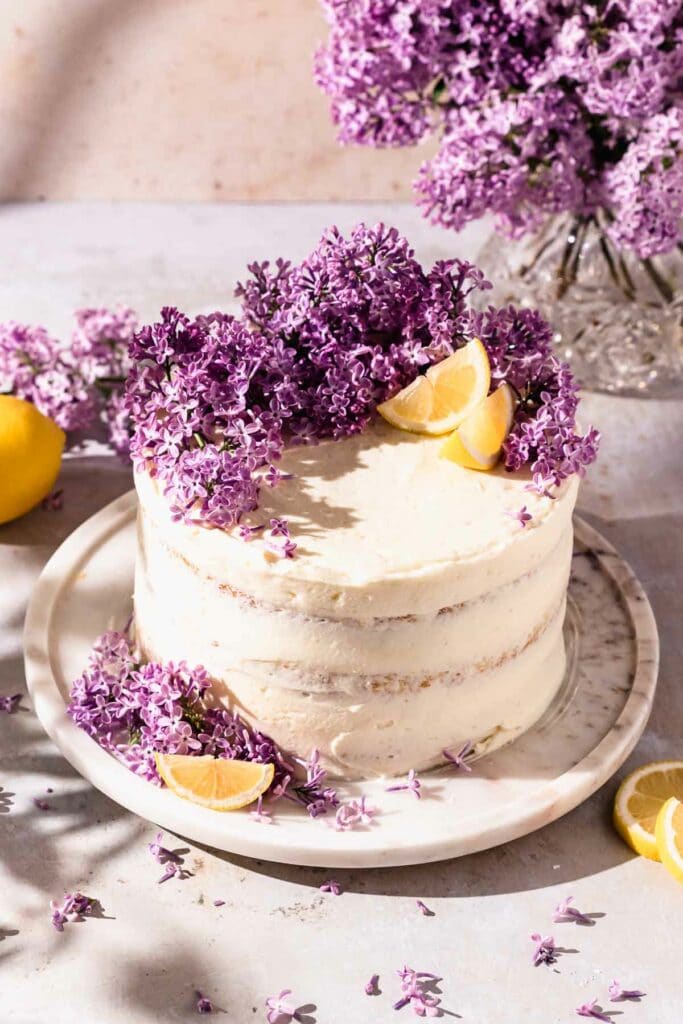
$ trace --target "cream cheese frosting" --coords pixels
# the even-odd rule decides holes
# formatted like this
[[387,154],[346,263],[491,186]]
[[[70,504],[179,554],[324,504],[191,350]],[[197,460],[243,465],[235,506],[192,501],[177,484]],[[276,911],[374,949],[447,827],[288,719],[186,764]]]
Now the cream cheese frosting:
[[[260,507],[245,522],[267,527],[271,518],[286,518],[297,549],[294,559],[275,559],[260,537],[246,543],[233,532],[173,522],[161,490],[146,472],[135,475],[141,505],[135,599],[137,638],[148,657],[203,663],[214,680],[214,693],[289,750],[304,757],[316,746],[333,772],[349,776],[398,772],[439,764],[443,749],[470,739],[496,746],[532,725],[552,699],[565,672],[562,621],[572,547],[571,517],[578,486],[576,477],[565,481],[553,498],[527,489],[529,477],[522,473],[476,473],[439,458],[440,439],[407,434],[378,421],[362,435],[286,450],[278,468],[292,476],[274,488],[262,487]],[[524,529],[514,515],[524,505],[532,517]]]

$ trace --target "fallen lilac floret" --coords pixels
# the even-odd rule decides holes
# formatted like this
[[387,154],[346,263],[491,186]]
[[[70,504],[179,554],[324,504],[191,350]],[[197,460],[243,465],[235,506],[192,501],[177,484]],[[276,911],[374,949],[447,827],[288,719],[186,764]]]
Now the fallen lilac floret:
[[467,772],[471,772],[472,768],[465,759],[473,752],[474,748],[472,742],[468,740],[457,753],[451,754],[446,748],[442,752],[443,756],[456,768],[461,769]]
[[50,806],[47,801],[42,798],[38,797],[34,797],[33,800],[34,805],[41,811],[46,811],[50,810]]
[[421,783],[417,776],[415,771],[411,769],[408,774],[407,779],[405,783],[397,784],[386,788],[386,792],[410,791],[417,799],[421,799]]
[[379,987],[378,989],[379,975],[374,973],[366,984],[365,983],[364,990],[366,995],[370,996],[379,995]]
[[174,877],[183,878],[189,877],[190,873],[184,866],[184,858],[178,854],[162,846],[160,841],[163,837],[163,833],[159,832],[152,843],[148,844],[148,848],[155,860],[165,868],[163,875],[158,880],[158,884],[165,882]]
[[197,992],[197,998],[196,1009],[199,1014],[209,1014],[213,1012],[214,1008],[211,1000],[200,992]]
[[585,1017],[589,1017],[612,1024],[612,1018],[603,1012],[595,998],[589,1002],[582,1005],[576,1008],[576,1013],[581,1016]]
[[334,879],[331,879],[321,884],[319,888],[321,892],[330,893],[336,896],[340,895],[343,891],[339,882]]
[[216,907],[221,907],[225,905],[225,901],[221,899],[215,899],[213,902],[213,906]]
[[558,923],[570,921],[574,921],[590,925],[594,924],[593,919],[579,911],[577,908],[571,906],[574,896],[568,896],[556,906],[552,918],[553,922]]
[[435,912],[428,907],[426,905],[421,899],[417,899],[416,904],[421,913],[425,916],[435,916]]
[[644,997],[646,993],[640,990],[635,989],[631,990],[622,988],[617,980],[613,980],[608,987],[608,993],[611,1001],[615,1002],[632,1000],[636,1001]]
[[334,828],[339,831],[351,830],[358,827],[371,825],[379,812],[377,808],[368,804],[366,796],[362,796],[359,800],[352,800],[338,807],[335,815]]
[[401,996],[393,1006],[393,1010],[399,1010],[410,1004],[416,1016],[427,1017],[440,1017],[442,1012],[440,1008],[441,1001],[439,997],[425,991],[426,985],[431,982],[438,982],[441,978],[428,972],[419,972],[405,966],[396,972],[400,978]]
[[552,964],[556,962],[557,956],[554,938],[551,936],[542,937],[539,933],[532,933],[531,938],[535,944],[535,948],[532,957],[532,961],[535,966],[542,964]]
[[268,812],[263,810],[263,797],[259,795],[256,809],[249,812],[252,819],[260,823],[268,824],[272,824],[272,817]]
[[299,1021],[300,1017],[296,1008],[290,998],[292,990],[286,989],[280,992],[277,996],[271,996],[266,999],[266,1006],[267,1010],[266,1017],[268,1024],[289,1024],[293,1020]]
[[50,901],[51,915],[51,921],[55,929],[62,932],[66,923],[84,920],[86,916],[91,916],[97,904],[97,901],[78,892],[65,893],[61,904],[55,900]]
[[15,713],[24,694],[19,693],[4,697],[0,697],[0,711],[9,714]]

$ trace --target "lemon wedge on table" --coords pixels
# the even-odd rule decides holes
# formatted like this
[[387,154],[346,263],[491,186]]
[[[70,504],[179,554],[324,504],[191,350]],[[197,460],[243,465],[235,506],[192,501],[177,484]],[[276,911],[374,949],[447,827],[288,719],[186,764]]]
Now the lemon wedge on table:
[[664,806],[673,796],[683,801],[683,760],[670,760],[650,763],[637,769],[624,779],[617,792],[614,803],[613,820],[616,829],[627,844],[636,852],[653,860],[661,860],[656,833],[657,818]]
[[425,375],[421,375],[391,399],[378,406],[378,412],[390,424],[401,429],[421,434],[438,435],[448,433],[458,427],[487,396],[490,384],[490,367],[487,353],[481,341],[475,338],[450,356],[429,368]]
[[46,497],[52,488],[58,474],[65,441],[64,431],[29,402],[10,395],[0,395],[0,524],[11,521],[26,513]]
[[657,817],[655,828],[655,833],[659,855],[661,860],[670,873],[679,881],[683,882],[683,802],[675,797],[671,797],[663,805]]
[[274,776],[274,765],[219,758],[210,756],[176,755],[156,753],[155,760],[159,774],[170,790],[183,799],[215,811],[232,811],[248,805],[264,794],[271,784]]
[[464,467],[482,471],[492,470],[499,460],[504,442],[511,428],[516,405],[515,393],[509,385],[504,383],[475,408],[464,421],[445,442],[439,451],[441,456]]

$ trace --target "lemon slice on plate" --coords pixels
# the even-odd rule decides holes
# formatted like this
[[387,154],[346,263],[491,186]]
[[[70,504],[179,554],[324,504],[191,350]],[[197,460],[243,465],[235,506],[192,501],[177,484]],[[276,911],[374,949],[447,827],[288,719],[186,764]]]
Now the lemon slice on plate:
[[504,383],[471,412],[465,420],[445,442],[440,450],[441,456],[464,467],[482,471],[492,470],[499,460],[504,442],[512,425],[516,403],[515,393],[509,385]]
[[8,395],[0,395],[0,523],[4,523],[23,515],[39,503],[51,490],[59,471],[65,440],[65,433],[54,421],[44,415],[30,402]]
[[655,833],[659,855],[661,860],[670,873],[679,881],[683,881],[683,802],[675,797],[671,797],[663,805],[657,817],[655,828]]
[[429,369],[391,399],[378,406],[378,412],[390,424],[401,429],[422,434],[439,435],[448,433],[458,427],[487,396],[490,384],[490,368],[488,356],[482,342],[475,338],[462,348]]
[[159,774],[170,790],[183,799],[215,811],[229,811],[238,809],[252,803],[268,789],[273,779],[274,765],[204,756],[162,754],[157,752],[155,759]]
[[658,816],[664,805],[673,797],[683,800],[683,761],[671,760],[650,763],[635,770],[622,782],[615,797],[613,816],[615,828],[627,844],[636,852],[653,860],[661,860],[655,830]]

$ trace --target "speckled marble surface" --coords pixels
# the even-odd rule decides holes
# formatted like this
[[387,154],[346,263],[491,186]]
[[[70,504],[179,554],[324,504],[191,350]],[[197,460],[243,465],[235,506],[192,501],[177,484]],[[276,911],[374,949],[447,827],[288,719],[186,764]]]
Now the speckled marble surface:
[[[393,971],[404,963],[443,975],[443,1006],[457,1018],[479,1024],[571,1024],[577,1005],[595,996],[623,1024],[679,1024],[682,891],[658,865],[633,856],[613,832],[608,818],[617,776],[577,809],[533,835],[483,853],[424,867],[335,872],[346,891],[338,898],[318,892],[327,873],[321,869],[280,867],[191,847],[185,860],[193,876],[157,887],[158,868],[145,849],[155,830],[91,789],[61,758],[30,711],[0,718],[0,892],[0,961],[3,971],[2,1024],[70,1024],[75,1019],[113,1024],[196,1021],[193,988],[205,990],[223,1011],[216,1019],[236,1024],[263,1020],[265,996],[289,986],[319,1024],[392,1020],[397,987]],[[301,254],[326,223],[384,216],[410,233],[423,257],[474,253],[478,233],[454,239],[429,230],[408,207],[137,207],[42,206],[4,209],[0,317],[35,318],[61,328],[75,303],[125,299],[149,316],[165,300],[196,307],[220,301],[248,258],[270,253]],[[597,423],[605,435],[600,461],[583,486],[579,508],[633,566],[654,607],[662,644],[660,678],[652,717],[636,749],[618,775],[647,760],[683,755],[683,689],[680,684],[683,547],[683,487],[680,470],[681,403],[588,396],[581,418]],[[45,559],[78,523],[131,486],[128,471],[95,447],[67,458],[62,476],[66,499],[62,513],[39,511],[0,529],[0,690],[5,694],[23,688],[21,630],[27,597]],[[49,925],[48,899],[76,886],[101,899],[106,916],[55,932]],[[532,968],[530,932],[553,933],[564,951],[554,968]],[[598,915],[592,928],[551,924],[552,907],[570,892],[581,909]],[[614,976],[649,993],[639,1005],[606,1003],[607,984]],[[380,972],[381,997],[366,997],[362,987],[372,972]],[[31,801],[49,787],[50,811],[40,812]],[[436,913],[424,918],[414,906],[421,897]]]

